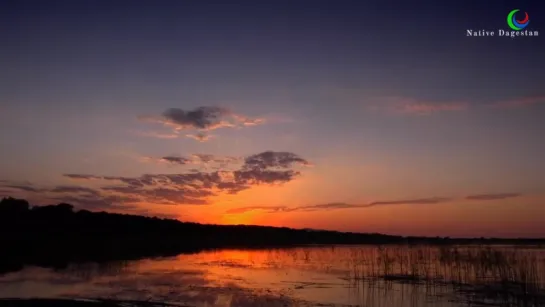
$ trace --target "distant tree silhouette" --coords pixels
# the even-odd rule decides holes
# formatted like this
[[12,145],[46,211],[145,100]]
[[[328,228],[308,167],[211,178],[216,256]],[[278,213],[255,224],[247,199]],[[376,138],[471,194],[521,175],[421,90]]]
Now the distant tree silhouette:
[[69,204],[63,203],[61,203],[57,205],[37,206],[33,207],[32,211],[45,216],[56,217],[66,216],[74,213],[73,210],[74,206]]
[[8,216],[19,215],[27,213],[30,207],[29,202],[23,199],[17,199],[10,197],[6,197],[8,198],[3,198],[0,202],[0,215],[4,216]]
[[533,243],[544,244],[545,240],[464,239],[389,236],[381,234],[348,233],[318,230],[301,230],[286,228],[240,225],[235,226],[198,224],[169,219],[83,210],[75,212],[73,205],[62,203],[57,205],[35,206],[30,209],[28,201],[9,197],[0,201],[0,268],[0,272],[21,268],[23,264],[46,265],[56,267],[65,265],[69,262],[90,261],[125,260],[153,256],[175,255],[184,252],[195,252],[205,249],[232,247],[254,248],[269,247],[286,247],[307,244],[465,244],[482,243],[523,244]]

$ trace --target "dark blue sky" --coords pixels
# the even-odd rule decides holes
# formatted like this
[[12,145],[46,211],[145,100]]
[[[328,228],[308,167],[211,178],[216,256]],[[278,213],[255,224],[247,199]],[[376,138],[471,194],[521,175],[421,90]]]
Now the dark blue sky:
[[[488,221],[489,228],[466,231],[474,233],[494,233],[498,225],[508,225],[508,217],[518,213],[521,221],[509,224],[514,233],[535,235],[536,212],[542,212],[545,145],[542,134],[545,129],[545,4],[535,1],[274,1],[1,1],[0,10],[0,145],[4,148],[0,162],[0,179],[49,186],[72,184],[62,174],[92,174],[132,177],[153,173],[182,171],[171,166],[149,162],[168,155],[190,156],[197,153],[242,157],[269,150],[297,153],[315,166],[302,172],[302,177],[280,187],[254,187],[225,200],[220,192],[211,201],[215,214],[205,215],[203,209],[183,205],[199,221],[221,222],[224,209],[262,205],[293,206],[334,202],[357,203],[387,200],[411,200],[437,196],[453,197],[454,205],[422,206],[432,218],[418,231],[401,222],[389,230],[389,207],[368,210],[340,209],[335,223],[328,224],[315,215],[316,226],[359,230],[356,215],[383,222],[372,227],[388,232],[454,233],[455,226],[440,228],[452,215],[476,215],[482,207],[465,203],[464,197],[471,194],[506,195],[513,192],[522,197],[495,197],[503,211]],[[526,30],[539,31],[539,37],[466,37],[466,30],[507,30],[506,16],[513,8],[529,14],[530,23]],[[189,112],[205,105],[229,109],[211,126],[196,118],[200,113],[177,113],[179,117],[165,115],[169,107]],[[301,225],[296,212],[278,224]],[[5,187],[3,194],[31,191]],[[159,212],[175,210],[156,204],[153,208]],[[140,206],[149,207],[155,203],[147,198]],[[414,206],[400,208],[411,215]],[[228,121],[239,128],[226,128]],[[527,204],[526,210],[512,204]]]
[[[17,85],[7,95],[19,96],[22,84],[38,86],[46,95],[55,89],[49,85],[60,82],[71,86],[71,91],[88,90],[114,83],[118,88],[135,84],[159,84],[166,87],[182,83],[198,88],[211,83],[229,88],[267,85],[285,88],[315,87],[319,85],[336,85],[346,87],[359,87],[363,84],[372,91],[396,91],[400,94],[419,95],[424,90],[431,96],[444,96],[438,90],[457,90],[462,95],[477,99],[483,98],[479,90],[499,90],[513,96],[537,90],[539,73],[544,69],[539,59],[544,47],[544,39],[471,39],[465,36],[465,29],[506,29],[506,12],[519,7],[529,12],[531,22],[529,27],[538,30],[543,26],[544,6],[537,1],[414,1],[408,2],[366,1],[46,1],[8,1],[1,11],[3,69]],[[422,82],[421,78],[405,78],[409,73],[418,74],[437,73],[436,79]],[[52,93],[43,98],[57,100]],[[46,73],[48,83],[41,81]]]

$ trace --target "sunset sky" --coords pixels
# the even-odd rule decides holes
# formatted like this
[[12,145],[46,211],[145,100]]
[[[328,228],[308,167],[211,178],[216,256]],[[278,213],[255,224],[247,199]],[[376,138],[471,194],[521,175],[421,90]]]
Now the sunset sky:
[[[153,215],[206,223],[267,225],[407,235],[545,237],[545,5],[539,1],[283,1],[81,1],[2,1],[0,11],[0,196],[22,197],[37,205],[68,202],[82,209]],[[508,30],[506,15],[515,8],[529,14],[528,30],[539,31],[540,37],[466,37],[466,30]]]

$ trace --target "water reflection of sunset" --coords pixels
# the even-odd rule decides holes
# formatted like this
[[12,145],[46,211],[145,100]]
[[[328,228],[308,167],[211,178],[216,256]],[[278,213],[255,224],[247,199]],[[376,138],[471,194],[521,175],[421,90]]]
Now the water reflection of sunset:
[[[418,306],[460,306],[456,303],[440,299],[442,295],[452,295],[443,283],[422,287],[417,283],[412,284],[403,279],[386,283],[380,278],[372,279],[388,272],[392,278],[413,278],[411,274],[418,272],[430,278],[443,278],[457,280],[466,284],[474,284],[499,276],[487,264],[472,260],[464,265],[449,263],[454,259],[462,259],[466,257],[446,259],[451,255],[462,254],[480,259],[481,254],[492,253],[513,262],[508,265],[516,269],[511,273],[524,272],[524,268],[531,268],[530,274],[522,276],[528,279],[537,287],[545,288],[545,255],[541,249],[500,247],[490,250],[479,247],[462,247],[453,252],[446,249],[423,246],[391,246],[378,248],[374,246],[322,246],[257,250],[230,249],[179,255],[175,257],[149,259],[104,265],[77,265],[58,271],[29,267],[18,272],[0,276],[0,284],[9,284],[9,287],[0,287],[0,297],[16,295],[25,298],[31,287],[43,297],[104,297],[128,300],[153,300],[202,307],[291,306],[314,306],[319,303],[332,304],[350,304],[360,306],[414,306],[414,300],[418,301]],[[394,261],[387,266],[383,263]]]

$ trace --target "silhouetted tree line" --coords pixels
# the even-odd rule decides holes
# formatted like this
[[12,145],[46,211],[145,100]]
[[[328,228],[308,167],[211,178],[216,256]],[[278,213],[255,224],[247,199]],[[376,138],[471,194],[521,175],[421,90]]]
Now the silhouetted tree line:
[[232,247],[253,248],[294,246],[309,244],[473,244],[477,243],[526,244],[544,244],[545,240],[529,239],[461,239],[393,236],[380,234],[347,233],[332,231],[303,230],[275,227],[239,225],[208,225],[161,218],[83,210],[75,211],[73,206],[65,203],[45,206],[32,206],[24,199],[4,198],[0,203],[0,272],[16,270],[26,264],[49,266],[62,266],[69,262],[91,261],[126,260],[154,256],[164,256],[195,252],[207,249]]

